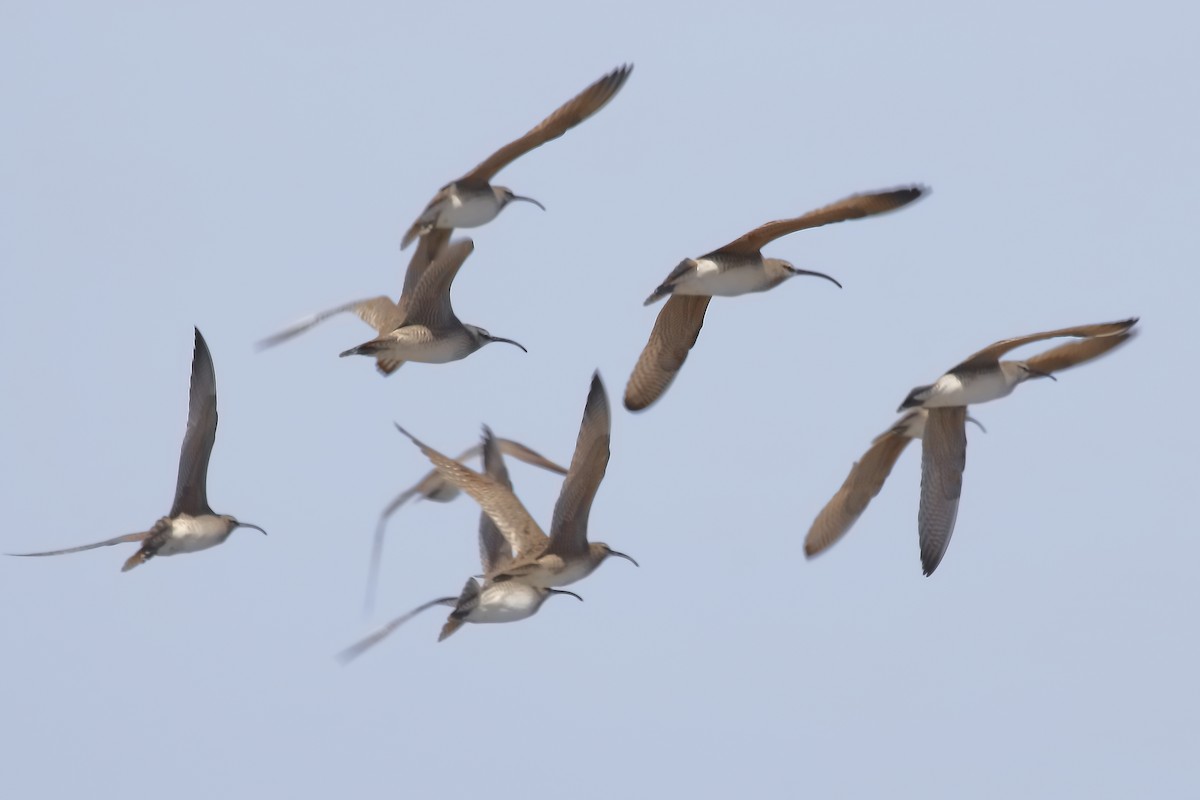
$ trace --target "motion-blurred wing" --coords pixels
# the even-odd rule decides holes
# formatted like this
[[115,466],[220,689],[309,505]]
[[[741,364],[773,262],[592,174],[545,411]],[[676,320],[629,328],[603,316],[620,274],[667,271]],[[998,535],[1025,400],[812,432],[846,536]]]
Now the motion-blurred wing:
[[929,408],[923,439],[921,496],[918,521],[919,539],[923,573],[928,576],[932,574],[944,556],[954,529],[961,492],[963,472],[965,468],[966,436],[965,430],[966,406]]

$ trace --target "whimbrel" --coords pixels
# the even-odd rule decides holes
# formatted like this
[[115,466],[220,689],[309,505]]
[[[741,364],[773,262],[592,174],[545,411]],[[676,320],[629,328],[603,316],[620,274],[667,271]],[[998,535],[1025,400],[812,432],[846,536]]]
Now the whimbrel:
[[515,194],[506,187],[491,185],[490,181],[506,166],[524,154],[562,135],[594,114],[610,101],[622,87],[632,69],[632,65],[625,65],[605,75],[555,111],[527,133],[498,150],[466,174],[442,187],[402,238],[401,249],[407,247],[416,237],[425,235],[436,229],[468,228],[483,225],[495,218],[506,205],[515,200],[529,202],[544,208],[537,200]]
[[[965,468],[966,436],[965,432],[966,406],[1008,396],[1018,384],[1035,377],[1053,377],[1053,373],[1094,359],[1126,341],[1134,334],[1131,330],[1137,318],[1122,321],[1070,327],[1002,340],[990,345],[954,367],[932,384],[912,389],[899,410],[922,407],[929,411],[923,435],[921,496],[918,525],[922,564],[925,575],[931,575],[943,557],[953,532],[961,493],[962,475]],[[1076,337],[1084,340],[1066,344],[1024,361],[1000,361],[1001,357],[1015,348],[1038,341],[1061,337]]]
[[[445,503],[453,500],[459,496],[460,490],[441,475],[437,470],[433,469],[414,485],[397,495],[382,511],[376,528],[369,567],[365,607],[368,614],[372,608],[381,560],[386,523],[392,514],[413,497]],[[496,439],[496,444],[503,454],[514,457],[524,462],[564,476],[568,471],[556,463],[518,442],[508,439]],[[483,446],[481,442],[460,453],[455,460],[464,461],[483,453]]]
[[516,341],[492,335],[483,328],[462,323],[453,312],[450,296],[451,284],[474,246],[472,240],[466,239],[447,245],[427,266],[415,270],[411,263],[399,303],[394,304],[386,297],[379,297],[348,304],[323,312],[263,341],[260,346],[272,346],[293,337],[332,315],[352,310],[375,328],[380,336],[339,355],[373,355],[377,360],[377,367],[382,374],[389,375],[407,361],[427,363],[444,363],[464,358],[489,343],[502,342],[526,349]]
[[911,203],[928,190],[913,186],[884,192],[854,195],[798,217],[766,223],[722,247],[696,259],[684,259],[645,301],[646,306],[665,297],[670,297],[657,317],[648,342],[642,352],[626,387],[624,402],[627,409],[637,411],[645,409],[665,393],[697,340],[710,299],[714,296],[731,296],[766,291],[797,275],[814,275],[841,286],[835,279],[822,273],[797,268],[787,261],[762,256],[761,249],[776,239],[797,231],[890,211]]
[[211,354],[200,332],[196,329],[187,427],[181,451],[175,497],[169,515],[161,518],[147,531],[128,534],[92,544],[45,552],[10,554],[21,556],[44,556],[65,554],[128,542],[142,542],[140,549],[123,564],[122,571],[127,571],[153,557],[195,552],[222,544],[238,526],[252,528],[266,534],[259,526],[239,521],[231,515],[215,514],[207,503],[206,476],[211,453],[215,440],[217,421],[215,375]]
[[606,469],[610,453],[611,414],[602,382],[597,372],[593,377],[572,461],[555,506],[550,537],[546,535],[512,491],[488,476],[479,474],[419,441],[402,428],[396,426],[416,444],[446,478],[472,497],[495,523],[514,550],[514,562],[486,573],[486,577],[494,583],[515,580],[539,587],[568,585],[589,575],[609,556],[617,556],[638,564],[633,558],[599,542],[588,543],[587,528],[591,506]]
[[[496,583],[487,581],[481,586],[475,578],[469,578],[458,597],[443,597],[430,601],[391,621],[374,633],[342,652],[338,657],[345,663],[357,657],[418,614],[437,605],[449,606],[453,608],[439,636],[439,641],[444,640],[465,623],[499,623],[516,621],[534,615],[551,594],[566,594],[583,600],[572,592],[532,586],[515,581]],[[512,551],[508,542],[485,512],[481,513],[479,535],[481,565],[485,573],[495,572],[512,562]],[[511,482],[504,464],[499,442],[487,430],[483,445],[485,473],[498,484],[511,489]]]

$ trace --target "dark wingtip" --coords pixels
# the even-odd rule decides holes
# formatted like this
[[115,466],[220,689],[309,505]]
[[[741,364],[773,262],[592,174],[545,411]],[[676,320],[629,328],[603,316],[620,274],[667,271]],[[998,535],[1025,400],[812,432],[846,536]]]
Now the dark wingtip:
[[623,404],[627,411],[634,413],[639,413],[644,411],[652,405],[654,401],[646,401],[634,400],[627,392],[623,399]]
[[643,303],[643,306],[648,306],[669,295],[672,293],[671,288],[664,285],[661,285],[652,292]]

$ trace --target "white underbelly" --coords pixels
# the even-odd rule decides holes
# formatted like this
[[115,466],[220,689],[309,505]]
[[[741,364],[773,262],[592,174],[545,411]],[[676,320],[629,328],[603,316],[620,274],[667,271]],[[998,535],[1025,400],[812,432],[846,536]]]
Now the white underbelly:
[[587,577],[595,569],[589,559],[579,559],[568,563],[565,568],[553,576],[547,586],[556,587],[568,585]]
[[231,531],[226,522],[216,517],[205,516],[196,518],[183,517],[175,520],[172,524],[171,534],[155,555],[162,556],[195,552],[213,547],[225,541]]
[[498,214],[501,208],[494,196],[490,194],[484,195],[476,195],[463,202],[453,198],[443,210],[438,221],[438,227],[447,228],[465,228],[481,226],[494,219]]
[[695,270],[676,284],[673,293],[688,295],[723,296],[735,296],[763,290],[766,286],[762,267],[746,266],[734,267],[721,270],[716,263],[709,259],[697,259]]
[[462,359],[471,353],[469,335],[464,331],[459,331],[457,335],[447,336],[435,336],[428,327],[421,325],[414,325],[401,328],[391,334],[393,344],[389,349],[389,353],[402,360],[423,363],[445,363]]
[[532,586],[509,581],[484,588],[480,598],[480,604],[468,614],[467,621],[474,623],[501,623],[521,620],[533,615],[539,608],[543,599]]
[[972,374],[963,379],[953,375],[943,375],[935,384],[931,396],[923,405],[930,407],[963,406],[982,403],[1006,396],[1012,392],[1016,384],[1008,382],[1001,370],[997,369],[982,373]]

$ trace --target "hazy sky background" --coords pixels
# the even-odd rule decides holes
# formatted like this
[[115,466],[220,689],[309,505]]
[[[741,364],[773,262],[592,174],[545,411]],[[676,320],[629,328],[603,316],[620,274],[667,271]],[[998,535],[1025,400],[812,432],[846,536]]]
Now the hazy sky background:
[[[119,573],[130,545],[50,559],[0,561],[0,752],[5,797],[731,797],[1195,797],[1200,736],[1196,424],[1187,401],[1197,395],[1197,12],[1184,3],[838,3],[599,5],[519,3],[5,3],[0,11],[0,85],[5,107],[0,166],[0,353],[6,376],[0,398],[4,551],[49,550],[145,529],[170,508],[185,417],[194,323],[215,356],[221,421],[208,484],[212,506],[270,531],[239,531],[220,548]],[[428,612],[346,669],[332,655],[396,613],[458,588],[477,568],[475,504],[413,504],[394,519],[376,617],[360,613],[370,539],[378,510],[429,467],[392,421],[448,452],[471,445],[482,422],[567,464],[591,374],[599,368],[615,409],[611,462],[592,513],[591,534],[642,562],[611,561],[529,621],[467,628],[438,645],[443,611]],[[850,536],[809,564],[801,548],[809,523],[908,391],[1000,337],[1141,315],[1140,337],[1108,358],[974,410],[990,433],[972,431],[957,534],[937,574],[921,577],[916,534],[920,452],[913,447]],[[453,290],[459,317],[530,348],[491,347],[453,365],[410,365],[384,380],[366,358],[336,358],[372,332],[347,315],[264,354],[253,343],[313,311],[399,288],[409,254],[396,251],[401,234],[434,192],[613,67],[637,65],[622,93],[592,120],[502,171],[499,182],[548,206],[514,205],[484,229]],[[621,392],[658,311],[640,303],[682,257],[703,253],[770,219],[795,215],[848,194],[913,182],[932,186],[931,196],[895,214],[790,236],[767,251],[844,283],[799,278],[769,293],[714,301],[696,349],[664,401],[637,417],[619,408]],[[530,510],[547,526],[559,480],[516,463],[511,476]]]

